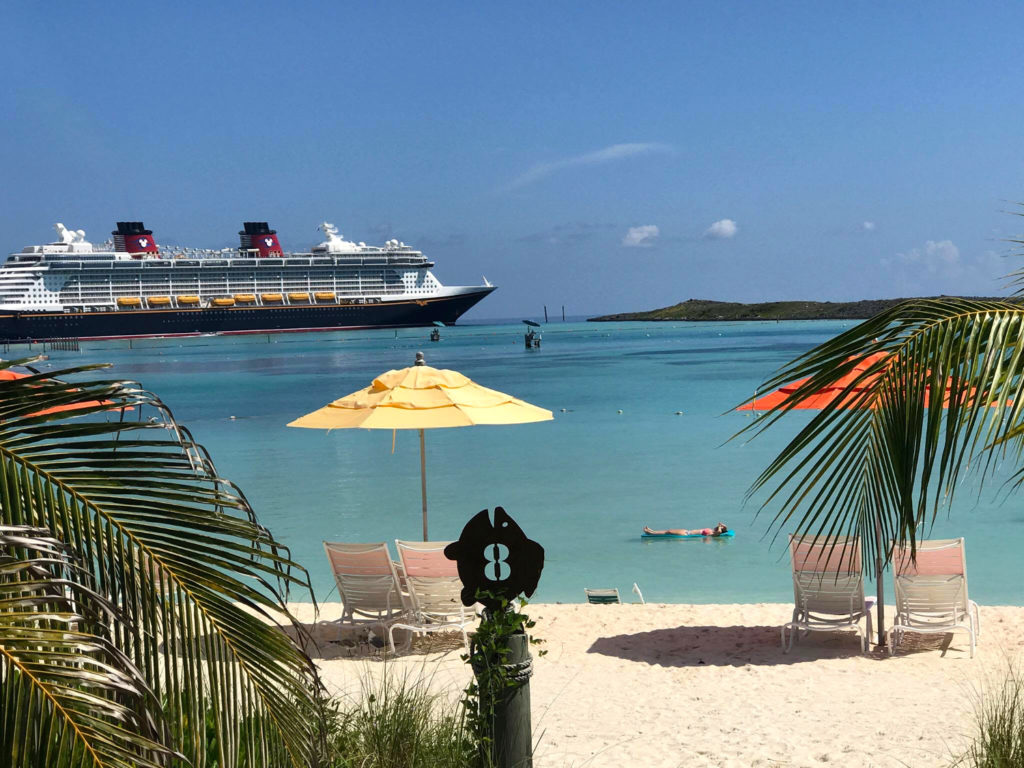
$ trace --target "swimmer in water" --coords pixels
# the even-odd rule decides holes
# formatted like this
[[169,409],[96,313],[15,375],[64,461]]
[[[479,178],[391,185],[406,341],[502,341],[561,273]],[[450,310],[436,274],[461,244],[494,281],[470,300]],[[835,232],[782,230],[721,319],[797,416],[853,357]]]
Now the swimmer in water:
[[713,528],[694,529],[690,530],[686,529],[676,529],[654,530],[644,525],[644,533],[652,535],[679,535],[683,536],[690,535],[699,535],[716,537],[727,533],[729,529],[725,524],[720,522]]

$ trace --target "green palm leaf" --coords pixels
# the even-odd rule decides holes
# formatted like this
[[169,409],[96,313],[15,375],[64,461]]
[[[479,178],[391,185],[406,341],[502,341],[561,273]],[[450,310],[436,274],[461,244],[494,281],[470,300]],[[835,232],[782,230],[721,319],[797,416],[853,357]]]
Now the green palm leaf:
[[110,640],[110,626],[123,620],[115,608],[88,586],[92,576],[77,563],[68,547],[49,536],[48,530],[23,526],[0,526],[0,714],[0,754],[8,755],[11,768],[23,766],[100,766],[114,768],[157,768],[168,765],[173,754],[161,744],[167,733],[148,714],[159,707],[142,675]]
[[[1010,447],[1022,448],[1021,415],[1024,404],[1024,309],[1011,302],[944,299],[906,301],[847,331],[791,362],[764,384],[757,397],[797,379],[808,379],[780,403],[738,434],[759,435],[805,398],[847,376],[858,361],[880,351],[888,356],[848,385],[846,408],[841,397],[814,415],[754,482],[749,493],[768,492],[761,509],[776,506],[773,525],[777,532],[787,526],[811,535],[859,534],[871,545],[864,550],[871,553],[879,543],[886,552],[890,538],[914,548],[919,525],[933,519],[940,508],[951,503],[965,471],[974,467],[982,481],[990,475],[995,459]],[[856,389],[877,374],[872,387]],[[937,407],[948,391],[947,407]]]
[[[79,553],[100,594],[124,613],[125,621],[113,627],[112,640],[140,670],[165,707],[174,731],[174,746],[198,767],[205,763],[209,746],[201,722],[212,716],[218,736],[215,747],[220,765],[308,765],[317,749],[316,703],[319,684],[311,659],[282,631],[278,621],[293,622],[283,605],[292,586],[311,592],[307,574],[257,520],[249,503],[238,487],[218,475],[211,459],[157,397],[133,382],[95,379],[92,365],[0,383],[0,524],[42,527]],[[245,718],[258,718],[262,728],[239,728]],[[76,411],[52,411],[70,405],[84,406]]]

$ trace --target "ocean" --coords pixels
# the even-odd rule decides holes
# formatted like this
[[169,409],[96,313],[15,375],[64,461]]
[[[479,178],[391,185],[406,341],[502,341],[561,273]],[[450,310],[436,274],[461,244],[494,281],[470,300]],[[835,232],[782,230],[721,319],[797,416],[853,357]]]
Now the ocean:
[[[412,365],[416,351],[424,351],[428,365],[458,370],[475,381],[554,411],[554,421],[535,424],[431,430],[426,433],[430,539],[456,539],[466,521],[478,511],[501,505],[546,552],[545,567],[534,602],[581,602],[584,587],[617,587],[628,602],[635,582],[648,602],[739,603],[793,600],[785,537],[772,540],[772,511],[744,498],[755,477],[814,413],[796,411],[759,438],[730,440],[753,416],[731,410],[782,364],[850,326],[846,321],[755,323],[553,323],[544,327],[541,349],[524,350],[522,324],[468,325],[442,329],[442,342],[429,343],[427,329],[85,342],[80,352],[50,352],[49,366],[110,361],[112,377],[135,379],[157,394],[210,452],[221,473],[241,486],[261,519],[309,571],[319,600],[337,599],[321,541],[373,541],[421,538],[418,434],[400,431],[392,454],[392,432],[360,430],[323,431],[286,428],[288,421],[368,385],[379,372]],[[930,538],[965,536],[971,597],[984,604],[1024,605],[1016,566],[1024,537],[1020,495],[1007,494],[997,481],[979,493],[969,486],[959,491],[954,509],[937,520]],[[737,531],[735,538],[714,540],[640,540],[641,527],[704,527],[722,521]]]

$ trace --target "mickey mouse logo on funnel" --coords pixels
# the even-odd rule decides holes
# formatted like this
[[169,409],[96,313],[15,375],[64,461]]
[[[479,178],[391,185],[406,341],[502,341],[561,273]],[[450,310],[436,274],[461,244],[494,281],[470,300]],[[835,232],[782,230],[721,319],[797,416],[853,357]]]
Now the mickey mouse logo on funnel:
[[[492,525],[488,510],[482,510],[466,524],[459,539],[446,547],[444,553],[447,558],[456,561],[459,576],[462,582],[461,600],[466,607],[481,601],[489,611],[500,608],[500,598],[510,601],[520,594],[530,597],[536,589],[544,563],[544,548],[536,542],[529,539],[501,506],[494,508],[494,521]],[[488,592],[495,597],[476,598],[479,591]]]

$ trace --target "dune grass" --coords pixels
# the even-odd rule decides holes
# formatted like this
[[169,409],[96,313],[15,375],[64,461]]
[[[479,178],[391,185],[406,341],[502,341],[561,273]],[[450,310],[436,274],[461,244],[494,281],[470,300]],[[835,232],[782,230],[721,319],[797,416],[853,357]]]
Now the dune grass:
[[957,768],[1014,768],[1024,765],[1024,675],[1015,663],[1008,661],[1005,677],[994,685],[988,686],[988,691],[974,691],[976,732],[972,742],[966,751],[954,764]]
[[445,696],[429,691],[429,681],[421,678],[399,678],[386,669],[378,681],[368,676],[363,678],[359,695],[346,699],[335,699],[328,703],[328,727],[325,764],[333,768],[475,768],[479,765],[478,750],[467,728],[462,707]]

